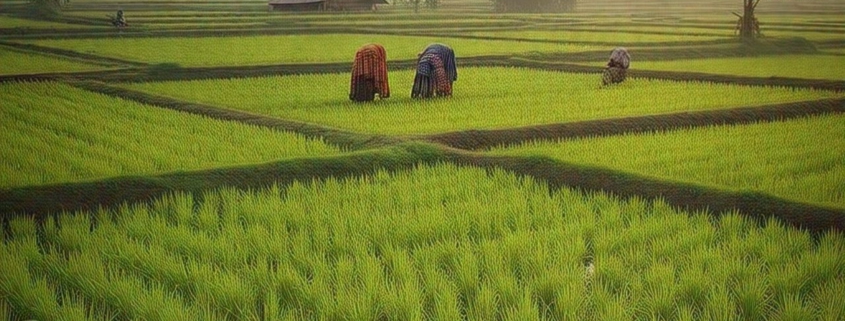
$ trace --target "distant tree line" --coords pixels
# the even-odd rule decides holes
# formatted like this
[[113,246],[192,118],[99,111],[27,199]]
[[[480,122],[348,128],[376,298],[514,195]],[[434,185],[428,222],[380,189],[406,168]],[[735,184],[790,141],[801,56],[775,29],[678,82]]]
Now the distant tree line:
[[523,12],[544,13],[567,12],[574,10],[576,0],[492,0],[494,4],[494,7],[497,12]]

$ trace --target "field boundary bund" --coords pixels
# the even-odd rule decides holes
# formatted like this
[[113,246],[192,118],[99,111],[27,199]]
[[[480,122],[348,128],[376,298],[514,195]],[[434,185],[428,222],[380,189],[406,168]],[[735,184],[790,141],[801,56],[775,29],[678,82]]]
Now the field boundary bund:
[[490,156],[441,146],[421,143],[406,143],[381,149],[329,157],[293,159],[245,166],[160,174],[153,176],[125,176],[93,181],[13,188],[0,191],[0,213],[4,222],[17,215],[29,215],[39,219],[70,212],[83,211],[111,210],[130,203],[145,202],[176,192],[197,193],[227,187],[246,189],[267,187],[275,184],[284,185],[297,181],[306,181],[367,175],[382,170],[390,172],[413,168],[421,164],[449,163],[491,169],[498,168],[534,178],[548,184],[553,190],[569,187],[584,191],[594,191],[614,194],[622,198],[641,197],[651,201],[659,199],[676,208],[690,212],[703,211],[715,217],[735,210],[759,222],[771,217],[779,219],[789,225],[815,233],[831,230],[845,231],[845,209],[832,208],[788,200],[758,192],[738,192],[701,185],[657,179],[636,174],[594,166],[575,165],[545,157]]
[[569,139],[659,131],[687,128],[778,121],[816,115],[836,113],[845,113],[845,98],[837,98],[758,106],[671,113],[664,114],[603,119],[489,130],[469,130],[425,135],[413,136],[414,139],[420,139],[460,149],[471,150],[480,150],[500,146],[508,146],[534,140]]
[[[248,66],[226,67],[188,67],[170,66],[166,64],[148,65],[144,68],[129,68],[114,70],[60,73],[0,75],[0,83],[16,81],[76,81],[93,80],[105,82],[156,81],[168,81],[206,79],[221,79],[283,75],[310,74],[329,74],[346,73],[351,70],[351,63],[345,62],[338,63],[290,64]],[[676,81],[689,81],[755,86],[775,86],[795,88],[804,88],[835,91],[845,91],[845,81],[776,77],[760,77],[699,73],[630,69],[628,73],[628,77]],[[604,69],[600,66],[592,66],[573,63],[559,63],[531,60],[521,56],[477,56],[458,59],[459,67],[510,67],[572,73],[586,73],[601,74]],[[415,68],[415,59],[388,61],[388,70],[407,70]]]
[[711,215],[718,216],[731,211],[736,211],[761,223],[772,216],[792,226],[815,233],[823,232],[827,230],[845,231],[845,209],[828,207],[789,200],[761,192],[748,192],[724,190],[715,187],[674,181],[663,180],[632,173],[595,166],[577,165],[560,161],[547,157],[490,156],[455,150],[446,153],[452,162],[461,165],[474,166],[486,168],[499,168],[522,175],[533,177],[546,182],[551,188],[556,189],[566,186],[584,191],[596,191],[610,193],[624,198],[641,197],[650,200],[663,199],[667,204],[686,211],[704,211]]
[[[837,91],[845,91],[845,81],[825,80],[779,77],[757,77],[688,72],[678,72],[650,70],[628,69],[628,77],[661,80],[680,81],[693,82],[691,81],[736,85],[802,88]],[[600,66],[591,66],[568,63],[553,63],[527,60],[511,59],[509,63],[500,66],[519,67],[532,69],[576,73],[594,73],[599,74],[603,72],[604,68]]]
[[[89,81],[112,82],[137,82],[170,81],[205,79],[222,79],[256,77],[282,75],[319,74],[330,74],[347,73],[351,71],[352,62],[337,62],[335,63],[296,63],[272,65],[258,65],[207,67],[182,67],[177,65],[163,64],[146,65],[142,68],[127,68],[123,69],[79,72],[0,75],[0,83],[15,81]],[[499,66],[505,65],[510,56],[499,55],[481,56],[466,57],[461,60],[461,67]],[[416,59],[411,59],[388,61],[388,70],[407,70],[416,68]]]
[[82,53],[76,51],[35,45],[10,42],[0,40],[0,46],[11,48],[22,51],[31,52],[38,54],[48,54],[58,56],[67,59],[82,61],[91,64],[106,66],[121,66],[140,67],[145,66],[148,64],[139,62]]
[[420,150],[414,151],[414,147],[393,146],[386,148],[334,156],[289,159],[259,164],[188,171],[179,171],[147,176],[124,176],[88,181],[0,189],[0,214],[4,220],[16,215],[28,215],[39,218],[67,212],[116,208],[127,203],[146,202],[173,192],[187,192],[194,193],[226,187],[243,188],[258,188],[278,184],[282,185],[296,181],[306,181],[314,179],[338,178],[371,174],[379,170],[392,170],[412,167],[421,162],[432,162],[442,158],[435,153]]
[[138,91],[109,86],[100,83],[90,82],[68,82],[69,85],[85,90],[114,97],[138,102],[155,107],[179,111],[220,120],[230,121],[282,131],[296,133],[312,139],[323,139],[325,142],[353,150],[380,147],[397,143],[398,139],[382,135],[369,135],[356,133],[305,122],[277,118],[213,106],[181,101],[167,97],[157,96]]

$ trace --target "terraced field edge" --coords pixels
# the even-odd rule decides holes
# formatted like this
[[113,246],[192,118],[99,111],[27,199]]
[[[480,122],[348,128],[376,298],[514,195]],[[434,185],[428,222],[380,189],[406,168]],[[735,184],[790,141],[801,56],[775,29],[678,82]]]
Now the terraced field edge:
[[414,137],[456,148],[470,150],[482,150],[497,146],[513,145],[532,140],[579,138],[587,137],[616,135],[641,132],[661,131],[684,128],[718,125],[741,124],[769,121],[776,121],[815,115],[845,112],[845,98],[839,98],[749,107],[742,107],[730,109],[698,111],[595,120],[491,130],[468,130]]
[[387,145],[397,143],[397,139],[380,135],[365,135],[341,130],[319,125],[264,116],[212,106],[182,101],[175,99],[148,94],[143,92],[109,86],[98,82],[87,81],[83,82],[70,82],[72,86],[94,92],[105,94],[111,96],[140,102],[146,104],[222,120],[233,121],[273,129],[298,133],[310,138],[322,138],[328,143],[354,150],[386,146]]
[[372,151],[364,151],[341,156],[297,159],[237,167],[170,173],[154,176],[127,176],[95,181],[28,187],[0,190],[0,214],[5,222],[14,215],[30,215],[41,219],[65,212],[114,208],[128,203],[145,202],[177,191],[195,193],[225,187],[251,189],[277,184],[286,184],[296,181],[369,175],[379,170],[395,171],[419,165],[448,162],[462,166],[480,167],[489,169],[498,168],[533,177],[548,183],[551,188],[571,187],[585,191],[601,191],[625,197],[639,196],[648,199],[661,199],[671,205],[691,212],[703,211],[716,216],[736,210],[762,223],[769,217],[775,217],[790,225],[816,233],[830,230],[845,231],[845,210],[792,201],[757,192],[723,190],[706,186],[669,181],[593,166],[574,165],[544,157],[489,156],[430,144],[412,142]]

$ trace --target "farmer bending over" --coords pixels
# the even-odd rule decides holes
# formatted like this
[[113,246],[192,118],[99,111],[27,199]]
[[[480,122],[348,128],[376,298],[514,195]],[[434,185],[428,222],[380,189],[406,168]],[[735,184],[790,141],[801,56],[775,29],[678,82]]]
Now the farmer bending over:
[[390,93],[388,81],[386,59],[386,52],[383,46],[376,44],[368,44],[363,46],[356,52],[355,59],[353,63],[351,84],[350,91],[350,100],[362,102],[365,101],[373,101],[376,93],[380,99],[389,98]]
[[430,44],[423,52],[419,54],[418,66],[411,94],[412,98],[428,98],[436,96],[452,96],[452,83],[457,80],[457,72],[454,51],[446,45],[440,44]]
[[605,67],[602,79],[602,85],[614,84],[623,82],[626,78],[626,74],[630,64],[630,56],[625,48],[617,47],[612,52],[609,61]]
[[118,10],[116,15],[112,20],[112,24],[116,27],[120,28],[128,26],[122,10]]

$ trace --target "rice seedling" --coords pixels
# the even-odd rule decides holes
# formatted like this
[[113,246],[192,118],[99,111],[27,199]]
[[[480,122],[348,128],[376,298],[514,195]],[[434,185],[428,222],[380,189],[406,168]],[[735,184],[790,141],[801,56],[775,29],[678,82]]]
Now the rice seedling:
[[[522,155],[539,154],[577,163],[598,165],[662,178],[717,186],[723,188],[761,191],[785,198],[840,207],[845,206],[845,163],[842,156],[845,151],[845,117],[841,115],[830,115],[778,122],[731,126],[718,126],[688,129],[666,132],[633,134],[614,137],[602,137],[574,140],[529,142],[513,148],[494,148],[491,152],[495,154]],[[774,250],[774,257],[782,257],[781,250]]]
[[42,55],[29,53],[25,53],[7,49],[0,47],[0,61],[4,61],[0,66],[0,75],[25,74],[51,73],[58,72],[69,72],[90,71],[108,69],[107,67],[100,66],[64,59]]
[[0,112],[0,148],[5,152],[0,162],[0,187],[8,187],[73,181],[131,174],[149,174],[167,171],[195,169],[260,162],[292,157],[327,155],[340,152],[338,148],[297,135],[171,111],[81,90],[60,83],[41,82],[37,83],[9,83],[0,85],[0,99],[4,102]]
[[[185,66],[271,65],[277,64],[294,63],[351,62],[357,49],[364,44],[374,42],[382,44],[387,50],[388,60],[416,59],[418,53],[430,43],[437,42],[447,43],[462,56],[474,56],[519,53],[532,51],[563,52],[591,50],[590,46],[561,44],[542,44],[514,41],[496,41],[461,39],[442,37],[423,37],[380,35],[346,34],[317,34],[309,35],[247,36],[239,37],[143,38],[58,39],[54,40],[28,40],[22,42],[104,56],[154,64],[159,63],[173,63]],[[332,50],[325,50],[325,44],[332,44]],[[130,46],[133,50],[120,50]],[[230,49],[224,51],[218,49],[222,47]]]
[[[637,79],[630,79],[618,87],[599,89],[600,75],[572,74],[516,68],[464,68],[459,70],[459,79],[454,84],[454,97],[420,102],[409,98],[414,75],[413,71],[396,71],[390,73],[391,98],[370,104],[355,104],[348,100],[349,75],[305,75],[240,79],[183,81],[125,84],[128,88],[188,101],[193,101],[283,118],[294,119],[362,132],[384,134],[421,134],[470,129],[489,129],[650,114],[725,108],[836,97],[842,94],[825,91]],[[276,95],[274,88],[286,88]]]
[[[0,314],[51,319],[58,312],[68,320],[116,318],[174,319],[318,320],[339,318],[419,320],[450,319],[546,320],[551,319],[629,320],[646,318],[712,320],[785,318],[841,319],[843,311],[839,305],[845,241],[841,233],[825,233],[817,242],[803,243],[809,236],[770,220],[762,229],[736,213],[713,219],[705,213],[681,213],[659,200],[621,199],[599,193],[586,194],[571,189],[550,190],[545,184],[506,172],[442,165],[425,165],[393,173],[381,172],[363,177],[303,182],[254,190],[221,189],[197,195],[179,193],[148,202],[95,213],[66,213],[44,223],[43,235],[35,233],[35,222],[25,216],[9,220],[10,235],[0,246]],[[750,251],[770,246],[788,249],[788,260],[768,260]],[[585,273],[583,259],[590,253],[595,272]],[[793,283],[795,276],[810,276],[811,283]],[[199,224],[210,208],[216,219]]]

